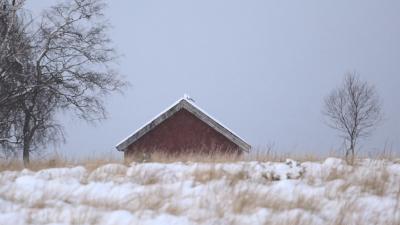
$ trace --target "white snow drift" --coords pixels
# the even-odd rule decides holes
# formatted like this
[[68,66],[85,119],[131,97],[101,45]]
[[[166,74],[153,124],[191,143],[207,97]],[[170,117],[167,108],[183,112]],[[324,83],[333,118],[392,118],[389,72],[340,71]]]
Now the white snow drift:
[[125,165],[119,164],[110,164],[99,167],[93,171],[89,171],[83,167],[46,169],[36,172],[27,170],[17,171],[5,171],[0,173],[0,224],[143,224],[295,224],[390,224],[400,224],[400,164],[384,161],[363,160],[358,166],[349,166],[340,159],[330,158],[321,163],[307,162],[300,164],[292,160],[282,163],[243,162],[229,163],[149,163]]

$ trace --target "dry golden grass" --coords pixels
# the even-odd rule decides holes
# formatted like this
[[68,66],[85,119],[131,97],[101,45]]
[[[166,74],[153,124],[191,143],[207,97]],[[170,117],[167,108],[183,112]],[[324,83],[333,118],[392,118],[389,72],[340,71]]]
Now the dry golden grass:
[[386,193],[387,187],[390,176],[386,168],[382,166],[372,172],[365,176],[361,179],[355,182],[362,188],[362,190],[365,192],[369,191],[373,194],[380,196],[384,195]]
[[319,210],[319,199],[308,197],[304,195],[300,195],[293,200],[288,201],[281,198],[271,193],[262,191],[263,190],[256,190],[263,187],[256,187],[258,188],[250,187],[243,190],[239,190],[234,188],[227,190],[227,194],[232,201],[231,207],[235,213],[253,213],[255,209],[262,208],[266,208],[271,209],[278,212],[282,211],[286,211],[296,209],[301,209],[313,213]]
[[211,181],[214,180],[218,180],[225,176],[227,174],[223,171],[217,170],[216,171],[215,166],[211,166],[211,167],[205,170],[196,170],[193,175],[194,175],[194,181],[202,183],[206,183]]
[[[59,158],[51,158],[53,159],[39,160],[32,160],[28,167],[28,169],[33,170],[31,171],[36,171],[49,168],[68,167],[74,166],[73,165],[73,164],[67,160],[66,160]],[[4,170],[14,171],[18,171],[24,169],[24,165],[23,164],[20,160],[13,159],[11,160],[2,160],[0,164],[0,171],[6,171]]]
[[212,163],[227,162],[234,162],[239,161],[244,157],[239,155],[233,154],[200,154],[195,153],[173,154],[167,154],[160,152],[156,152],[152,154],[151,154],[147,160],[147,161],[154,162],[166,163],[179,162],[208,162]]
[[[129,159],[128,162],[134,161],[139,162],[145,161],[146,162],[158,162],[162,163],[183,162],[193,162],[216,163],[224,163],[242,161],[274,162],[283,162],[288,158],[301,162],[320,162],[329,157],[339,158],[343,158],[343,153],[336,151],[331,151],[326,154],[300,153],[287,153],[274,151],[270,148],[254,148],[248,153],[244,153],[240,155],[232,154],[224,154],[220,153],[210,154],[193,153],[173,154],[166,154],[160,151],[156,151],[150,154],[146,154],[145,156],[140,156],[136,158]],[[375,153],[361,154],[357,155],[357,159],[371,159],[380,160],[399,161],[400,164],[400,155],[392,151],[383,150]],[[190,151],[193,152],[204,152],[201,148],[197,151]]]
[[[54,168],[61,168],[65,167],[68,168],[78,166],[83,166],[90,171],[91,171],[103,165],[114,163],[123,163],[123,160],[117,159],[116,157],[107,155],[108,156],[98,156],[82,158],[75,159],[71,158],[67,159],[68,158],[57,155],[56,156],[52,156],[48,158],[42,159],[35,159],[31,160],[31,161],[27,167],[27,169],[34,171],[38,171],[43,169]],[[22,162],[22,160],[13,158],[15,159],[7,159],[9,160],[1,159],[0,162],[0,172],[8,170],[9,171],[19,171],[25,168]]]
[[[259,152],[259,153],[239,156],[225,155],[172,155],[154,154],[147,160],[151,162],[171,163],[176,162],[185,162],[177,166],[194,166],[190,162],[203,162],[208,164],[191,170],[184,171],[186,180],[178,180],[177,183],[184,181],[193,182],[194,189],[199,188],[204,192],[189,192],[186,196],[181,195],[182,190],[163,179],[158,166],[152,171],[153,165],[134,163],[129,166],[119,165],[123,169],[104,172],[105,177],[92,175],[97,172],[96,168],[112,163],[122,164],[123,160],[110,157],[90,158],[75,160],[56,157],[46,160],[34,160],[28,169],[35,171],[48,168],[84,166],[86,175],[81,182],[82,187],[90,186],[90,182],[105,183],[114,182],[116,190],[127,190],[120,189],[118,178],[122,177],[126,183],[131,182],[143,188],[140,192],[131,193],[121,198],[111,198],[107,194],[99,196],[82,196],[78,201],[75,197],[65,198],[56,196],[63,204],[75,206],[80,204],[84,207],[67,223],[74,224],[98,224],[98,216],[105,211],[124,210],[133,214],[140,212],[149,212],[164,213],[176,216],[185,216],[191,206],[198,210],[208,210],[209,217],[218,218],[226,224],[243,224],[231,215],[246,216],[252,215],[262,209],[268,209],[276,219],[272,223],[267,220],[262,224],[284,224],[290,225],[321,224],[321,220],[316,221],[327,201],[338,202],[334,220],[323,221],[322,224],[334,225],[355,225],[360,224],[354,214],[362,214],[366,206],[361,204],[358,200],[366,196],[383,198],[396,196],[396,205],[393,209],[393,216],[385,224],[394,225],[400,224],[400,186],[397,192],[393,192],[393,185],[398,183],[396,179],[400,179],[400,175],[396,177],[388,171],[387,161],[396,161],[396,157],[392,154],[386,154],[383,160],[370,160],[370,166],[361,163],[350,166],[345,165],[347,169],[329,168],[326,175],[306,175],[294,181],[304,185],[308,185],[313,191],[326,184],[325,192],[317,193],[303,192],[295,186],[289,186],[290,191],[281,195],[271,187],[275,186],[281,181],[275,181],[273,177],[260,177],[255,180],[245,167],[230,171],[222,169],[217,163],[234,163],[240,161],[256,161],[260,162],[273,161],[283,161],[287,158],[303,161],[324,161],[324,158],[311,155],[283,155]],[[29,207],[30,216],[27,221],[33,224],[47,223],[55,219],[45,217],[38,219],[36,212],[45,209],[63,211],[59,208],[53,209],[48,196],[44,195],[27,203],[11,194],[12,190],[8,190],[0,193],[0,199],[5,200]],[[0,164],[0,171],[9,170],[21,170],[24,166],[18,161],[8,161]],[[207,222],[208,216],[198,217],[193,216],[191,220],[200,223]],[[189,206],[180,204],[176,199],[183,201],[194,199]],[[377,215],[376,222],[373,218],[370,224],[382,224]],[[358,195],[352,196],[351,188],[357,189]],[[286,198],[292,191],[296,194],[291,198]],[[128,175],[128,168],[136,172]],[[338,181],[336,185],[329,185]],[[222,189],[219,183],[223,183]]]
[[[57,154],[54,156],[42,159],[33,159],[27,168],[33,171],[49,168],[55,168],[66,167],[83,166],[90,171],[91,171],[103,165],[113,163],[121,163],[128,164],[132,162],[155,162],[162,163],[185,162],[219,163],[225,163],[243,161],[274,162],[283,162],[289,158],[301,162],[321,162],[328,157],[343,158],[340,154],[333,152],[333,151],[326,155],[307,154],[295,153],[290,154],[286,153],[278,153],[268,148],[258,148],[253,150],[249,153],[245,153],[240,155],[232,154],[199,154],[195,153],[175,154],[167,154],[157,151],[145,157],[130,158],[124,161],[112,155],[101,155],[77,159],[64,157]],[[358,155],[358,159],[370,159],[394,161],[395,162],[400,163],[400,156],[392,151],[383,150],[383,151],[372,154],[368,154]],[[11,171],[16,171],[24,169],[24,166],[21,159],[0,159],[0,171],[10,170]],[[340,175],[340,174],[335,175],[333,171],[331,180]]]

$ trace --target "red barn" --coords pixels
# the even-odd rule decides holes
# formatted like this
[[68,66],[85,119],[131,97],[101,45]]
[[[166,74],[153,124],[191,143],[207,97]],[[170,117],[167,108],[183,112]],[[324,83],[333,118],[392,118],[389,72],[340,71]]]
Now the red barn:
[[206,154],[215,153],[233,153],[238,154],[249,151],[250,145],[233,132],[195,105],[194,101],[185,95],[185,97],[181,98],[170,107],[158,115],[152,120],[140,128],[121,142],[116,146],[119,151],[123,151],[125,158],[145,153],[151,153],[155,151],[161,151],[168,154],[193,153],[202,153]]

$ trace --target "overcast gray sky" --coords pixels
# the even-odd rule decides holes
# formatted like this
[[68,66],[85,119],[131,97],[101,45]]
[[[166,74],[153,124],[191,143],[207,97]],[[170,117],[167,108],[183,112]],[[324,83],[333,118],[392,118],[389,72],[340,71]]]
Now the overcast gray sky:
[[[76,156],[88,156],[114,153],[117,143],[186,93],[193,97],[197,104],[237,133],[254,146],[264,146],[269,143],[275,143],[275,150],[287,153],[327,153],[333,149],[339,149],[342,142],[335,132],[325,125],[321,111],[324,96],[341,83],[344,73],[357,70],[363,79],[375,85],[384,103],[385,121],[368,140],[362,143],[362,150],[367,153],[383,149],[385,142],[394,151],[400,152],[400,0],[345,0],[331,1],[309,0],[296,1],[266,0],[203,0],[199,1],[179,0],[158,0],[130,1],[114,0],[108,2],[107,16],[114,28],[110,34],[122,56],[118,69],[133,85],[123,96],[118,94],[108,98],[109,120],[95,126],[65,116],[61,118],[67,133],[67,143],[57,148],[65,154]],[[35,13],[56,1],[53,0],[29,0],[27,6]]]

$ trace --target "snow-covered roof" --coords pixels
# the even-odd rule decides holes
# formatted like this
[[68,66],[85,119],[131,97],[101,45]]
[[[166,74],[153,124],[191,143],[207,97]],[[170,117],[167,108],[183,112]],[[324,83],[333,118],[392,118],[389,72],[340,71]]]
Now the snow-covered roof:
[[183,95],[185,96],[179,99],[169,107],[139,128],[130,135],[117,144],[116,147],[119,151],[125,151],[129,145],[130,145],[140,138],[145,134],[170,117],[181,109],[185,109],[210,126],[241,148],[244,151],[250,151],[251,146],[247,143],[240,137],[220,122],[211,116],[202,109],[195,104],[193,99],[192,99],[187,95]]

